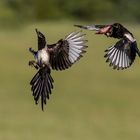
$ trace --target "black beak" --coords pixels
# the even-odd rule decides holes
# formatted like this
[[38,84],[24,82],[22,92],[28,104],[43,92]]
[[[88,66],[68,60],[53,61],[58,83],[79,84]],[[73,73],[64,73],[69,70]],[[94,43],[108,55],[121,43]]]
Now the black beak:
[[35,30],[37,34],[38,38],[45,38],[43,34],[39,31],[37,30],[39,29],[35,29]]
[[38,36],[39,36],[39,32],[37,28],[35,30]]

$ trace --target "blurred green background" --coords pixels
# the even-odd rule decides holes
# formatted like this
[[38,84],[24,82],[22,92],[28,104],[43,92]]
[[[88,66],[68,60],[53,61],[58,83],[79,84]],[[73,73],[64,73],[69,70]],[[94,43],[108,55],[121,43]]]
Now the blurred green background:
[[100,22],[106,21],[110,22],[115,21],[126,21],[130,23],[139,22],[140,22],[140,14],[139,10],[140,6],[140,1],[138,0],[134,0],[130,1],[126,0],[45,0],[1,0],[0,3],[0,24],[5,26],[8,25],[14,25],[38,21],[63,20],[76,20],[97,21],[102,21]]
[[140,140],[140,61],[138,57],[134,63],[129,69],[122,71],[112,70],[105,61],[104,57],[104,50],[116,42],[117,40],[95,35],[91,32],[83,30],[83,32],[87,34],[86,39],[89,40],[87,44],[88,45],[87,52],[81,60],[74,65],[68,70],[62,72],[52,71],[52,75],[55,80],[53,94],[45,107],[45,111],[42,113],[40,104],[36,106],[33,99],[29,83],[36,71],[28,66],[28,61],[34,58],[28,51],[29,46],[36,49],[37,45],[36,33],[33,29],[37,28],[45,34],[49,44],[54,43],[68,34],[73,31],[77,31],[80,30],[72,26],[75,24],[84,24],[107,23],[120,22],[126,26],[135,36],[139,46],[140,28],[140,14],[139,10],[140,4],[139,0],[128,1],[126,0],[76,0],[78,1],[72,0],[49,0],[45,1],[41,0],[0,0],[0,45],[1,49],[0,54],[1,73],[0,74],[0,140],[87,140]]

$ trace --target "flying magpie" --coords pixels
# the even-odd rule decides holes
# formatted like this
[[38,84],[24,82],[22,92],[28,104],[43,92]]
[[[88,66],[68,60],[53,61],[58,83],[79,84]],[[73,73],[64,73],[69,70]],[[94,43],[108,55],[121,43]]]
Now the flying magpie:
[[38,104],[40,97],[41,99],[41,106],[43,111],[44,109],[44,104],[46,104],[47,100],[52,92],[51,90],[53,89],[53,83],[54,81],[51,75],[51,70],[55,70],[59,71],[64,70],[69,68],[76,62],[81,58],[86,51],[84,50],[88,47],[84,44],[88,41],[84,39],[85,35],[81,31],[77,32],[73,32],[68,35],[63,39],[60,39],[57,43],[49,45],[47,42],[45,37],[43,33],[42,33],[36,29],[37,36],[38,40],[38,49],[39,50],[35,51],[31,48],[29,48],[29,50],[34,56],[35,60],[33,60],[29,61],[29,65],[34,67],[38,70],[34,77],[32,79],[30,83],[31,87],[31,90],[34,97],[35,103]]
[[85,29],[93,31],[97,31],[96,34],[103,34],[107,36],[107,37],[111,37],[119,39],[119,41],[114,45],[113,45],[106,50],[105,51],[106,53],[104,57],[105,57],[108,59],[105,61],[111,63],[108,65],[113,67],[113,69],[122,70],[127,68],[131,66],[135,59],[136,55],[137,54],[140,58],[140,52],[137,46],[137,44],[136,40],[131,32],[122,25],[119,23],[113,23],[115,24],[105,25],[94,25],[88,26],[78,25],[74,25],[74,26]]

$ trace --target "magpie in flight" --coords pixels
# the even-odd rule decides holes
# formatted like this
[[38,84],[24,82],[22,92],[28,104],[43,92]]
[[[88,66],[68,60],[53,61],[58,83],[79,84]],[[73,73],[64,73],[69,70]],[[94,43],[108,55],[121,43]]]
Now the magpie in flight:
[[106,50],[105,51],[106,53],[104,57],[105,57],[108,59],[105,61],[111,63],[108,65],[113,67],[113,69],[122,70],[127,68],[131,66],[135,59],[137,53],[140,58],[140,52],[138,48],[137,49],[137,44],[136,40],[131,32],[129,31],[123,26],[119,23],[113,23],[115,24],[107,25],[93,25],[89,26],[75,25],[74,26],[89,30],[93,31],[97,31],[96,34],[103,34],[107,36],[107,37],[111,37],[119,39],[119,41],[114,45],[113,45]]
[[29,50],[34,56],[35,60],[29,61],[29,65],[34,67],[38,70],[34,77],[32,79],[30,83],[32,92],[34,97],[35,103],[38,104],[40,97],[41,99],[41,103],[42,111],[44,108],[44,104],[46,104],[47,100],[49,97],[53,88],[53,83],[54,81],[51,75],[51,69],[56,70],[64,70],[69,68],[70,67],[82,57],[83,53],[86,53],[85,48],[87,48],[88,47],[84,44],[88,41],[86,40],[84,40],[85,34],[82,34],[80,30],[80,32],[74,32],[70,34],[63,39],[60,39],[57,43],[49,45],[48,45],[45,37],[41,32],[36,29],[36,31],[38,39],[38,51],[35,51],[31,48],[29,48]]

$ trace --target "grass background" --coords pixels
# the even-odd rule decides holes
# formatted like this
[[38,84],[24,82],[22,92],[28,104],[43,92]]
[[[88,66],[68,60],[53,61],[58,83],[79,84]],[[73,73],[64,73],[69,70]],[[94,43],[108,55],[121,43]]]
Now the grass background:
[[[73,31],[77,31],[78,29],[72,26],[76,22],[61,22],[57,23],[47,22],[45,23],[37,23],[33,25],[26,26],[21,29],[5,30],[1,29],[0,36],[0,48],[1,46],[0,57],[1,70],[0,77],[0,140],[49,140],[93,140],[140,140],[140,61],[138,57],[134,63],[129,69],[122,71],[112,70],[105,61],[104,57],[104,50],[116,42],[117,40],[96,35],[92,32],[83,30],[83,32],[87,34],[86,39],[89,40],[87,44],[88,45],[87,52],[82,59],[68,70],[62,72],[52,71],[52,75],[55,81],[53,93],[44,110],[42,113],[40,103],[37,107],[34,103],[31,93],[29,83],[36,71],[28,66],[28,61],[34,58],[28,51],[29,46],[36,49],[37,45],[36,34],[34,30],[36,27],[46,35],[48,43],[54,43],[61,38]],[[134,33],[139,45],[140,29],[140,25],[130,25],[124,24]]]

